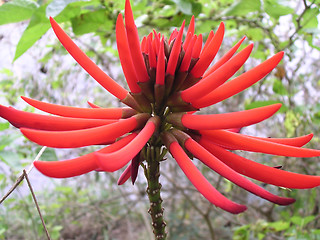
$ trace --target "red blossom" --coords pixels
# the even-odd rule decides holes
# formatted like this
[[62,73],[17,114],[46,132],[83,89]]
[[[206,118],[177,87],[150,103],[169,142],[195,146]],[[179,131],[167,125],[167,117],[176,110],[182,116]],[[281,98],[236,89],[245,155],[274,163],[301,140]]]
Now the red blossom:
[[155,151],[166,147],[187,177],[205,198],[218,207],[235,214],[245,211],[246,206],[231,201],[216,190],[196,167],[188,156],[190,152],[203,163],[216,172],[246,190],[276,204],[285,205],[293,203],[294,199],[276,196],[247,179],[243,175],[266,183],[288,188],[312,188],[320,185],[320,177],[289,172],[273,167],[266,166],[237,155],[229,150],[240,150],[292,157],[311,157],[320,156],[320,150],[300,148],[311,140],[312,134],[289,139],[279,138],[264,138],[245,135],[240,133],[240,128],[260,122],[270,117],[278,111],[282,104],[276,104],[244,111],[214,114],[201,114],[200,109],[213,105],[241,92],[263,78],[273,70],[281,60],[284,54],[280,52],[248,71],[234,78],[229,80],[245,63],[254,47],[252,43],[236,54],[245,37],[233,46],[225,55],[210,66],[222,43],[225,28],[222,22],[216,32],[211,31],[203,47],[202,34],[195,35],[195,21],[192,17],[184,39],[185,20],[179,30],[175,29],[168,39],[154,30],[140,42],[129,0],[125,1],[125,22],[119,13],[116,23],[116,41],[121,64],[130,92],[126,90],[104,72],[84,54],[51,17],[50,22],[55,33],[62,44],[75,60],[102,86],[128,107],[104,108],[89,102],[90,108],[80,108],[47,103],[25,97],[21,97],[30,105],[40,110],[54,115],[45,115],[20,111],[10,107],[0,106],[0,116],[6,119],[32,141],[41,145],[58,148],[74,148],[92,145],[108,145],[98,151],[72,159],[54,162],[35,161],[34,166],[45,175],[58,178],[73,177],[93,171],[105,171],[112,172],[127,166],[117,184],[122,185],[131,177],[133,184],[136,180],[139,166],[150,160],[164,163],[162,154],[156,157]]

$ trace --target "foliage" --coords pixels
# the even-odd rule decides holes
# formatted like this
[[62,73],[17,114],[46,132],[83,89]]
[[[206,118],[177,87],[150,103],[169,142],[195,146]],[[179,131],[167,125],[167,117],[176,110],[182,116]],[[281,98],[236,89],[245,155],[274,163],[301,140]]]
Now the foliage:
[[[315,136],[310,147],[319,148],[320,119],[319,90],[320,65],[319,60],[320,43],[319,26],[319,1],[259,0],[221,0],[217,1],[201,0],[140,0],[133,3],[133,11],[138,24],[140,36],[155,28],[165,35],[185,19],[189,20],[192,14],[196,16],[196,31],[205,35],[216,28],[221,20],[226,24],[226,37],[221,52],[233,45],[236,40],[246,35],[248,40],[256,44],[249,64],[253,66],[278,51],[285,51],[285,57],[283,61],[273,73],[251,89],[217,106],[221,110],[233,110],[240,104],[245,110],[278,102],[284,104],[272,122],[258,124],[255,129],[243,129],[249,133],[255,131],[262,135],[275,137],[296,136],[313,132]],[[320,195],[320,188],[307,191],[283,191],[283,195],[289,195],[299,199],[292,207],[284,208],[261,202],[253,198],[251,210],[244,214],[235,218],[209,206],[195,194],[174,166],[168,164],[163,177],[168,184],[163,188],[168,192],[166,209],[168,213],[166,217],[171,225],[171,239],[207,239],[215,234],[217,239],[320,239],[319,199]],[[130,232],[125,226],[132,226],[144,239],[148,239],[148,229],[144,221],[142,213],[135,213],[140,207],[146,213],[144,189],[146,184],[141,180],[136,183],[137,192],[133,193],[129,189],[121,190],[115,187],[115,181],[110,175],[104,176],[98,174],[71,181],[52,183],[50,189],[39,189],[37,193],[52,239],[69,239],[88,230],[88,226],[94,229],[86,238],[107,239],[125,239],[126,235],[121,235],[116,231]],[[78,39],[84,50],[107,70],[116,69],[117,65],[115,46],[115,19],[120,10],[124,8],[124,1],[98,0],[83,1],[77,0],[53,0],[49,1],[13,0],[0,5],[0,25],[16,24],[20,22],[26,26],[16,47],[14,56],[6,61],[16,64],[26,55],[37,49],[50,30],[48,16],[53,16],[73,37]],[[9,67],[0,69],[0,96],[2,104],[15,105],[19,95],[48,99],[58,103],[63,97],[68,104],[81,96],[80,102],[92,97],[86,90],[88,80],[72,62],[66,64],[65,52],[57,42],[49,41],[38,61],[40,66],[38,73],[30,73],[27,68],[21,77]],[[0,208],[0,239],[44,239],[44,233],[29,193],[23,192],[11,196]],[[18,132],[6,123],[0,123],[0,192],[3,193],[14,183],[20,171],[30,165],[39,148],[22,138]],[[310,164],[307,159],[280,159],[281,164],[285,170],[311,174],[319,174],[320,165],[316,163]],[[210,175],[204,167],[203,172],[211,179],[224,194],[239,202],[245,202],[252,197],[214,175]],[[249,154],[249,158],[272,166],[279,165],[279,158]],[[46,160],[66,157],[71,154],[47,150],[43,156]],[[109,105],[108,100],[97,87],[94,91],[98,104]],[[82,87],[83,89],[72,95],[70,89]],[[184,197],[179,199],[174,194],[180,190]],[[63,92],[62,88],[66,91],[60,96],[56,96],[54,92]],[[114,71],[115,77],[121,80],[121,75]],[[174,184],[177,178],[180,182],[181,188]],[[123,198],[123,195],[130,195],[133,199]],[[275,191],[281,191],[269,186],[264,186]],[[115,55],[105,54],[112,51]]]

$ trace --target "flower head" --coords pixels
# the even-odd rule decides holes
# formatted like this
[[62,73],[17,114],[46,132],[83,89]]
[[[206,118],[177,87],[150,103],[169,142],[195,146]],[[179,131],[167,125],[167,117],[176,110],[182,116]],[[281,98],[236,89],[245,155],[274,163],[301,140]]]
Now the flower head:
[[22,97],[27,103],[38,109],[56,116],[23,112],[10,107],[0,106],[0,116],[6,119],[19,129],[30,140],[41,145],[57,148],[73,148],[94,145],[108,145],[98,151],[77,158],[54,162],[35,161],[34,165],[43,174],[51,177],[62,178],[77,176],[94,170],[112,172],[118,170],[129,164],[117,183],[122,184],[131,176],[133,183],[136,178],[139,164],[150,157],[146,149],[150,146],[156,148],[159,154],[155,161],[162,161],[166,147],[187,177],[203,196],[216,206],[235,214],[245,211],[246,206],[231,201],[216,190],[206,179],[189,158],[191,154],[217,173],[246,190],[276,204],[285,205],[293,203],[294,199],[277,196],[248,180],[245,176],[273,185],[289,188],[311,188],[320,185],[320,177],[287,172],[277,168],[266,166],[237,155],[229,150],[242,150],[291,157],[312,157],[320,155],[320,150],[300,148],[311,140],[312,134],[300,137],[288,139],[260,138],[242,134],[237,130],[243,127],[258,123],[270,117],[278,111],[282,104],[275,104],[244,111],[216,114],[201,114],[201,109],[222,101],[239,93],[263,78],[274,69],[283,57],[283,52],[278,53],[254,68],[234,78],[229,80],[245,63],[253,48],[253,43],[236,53],[245,38],[243,38],[220,59],[210,66],[222,43],[225,28],[222,22],[216,32],[211,31],[203,47],[201,34],[194,34],[194,17],[192,17],[184,38],[185,22],[167,38],[154,30],[140,42],[129,0],[125,2],[125,19],[119,14],[116,23],[116,41],[121,64],[130,92],[113,80],[85,55],[52,18],[50,20],[53,30],[62,44],[77,62],[102,86],[128,107],[120,108],[103,108],[92,105],[92,108],[78,108],[47,103],[28,98]]

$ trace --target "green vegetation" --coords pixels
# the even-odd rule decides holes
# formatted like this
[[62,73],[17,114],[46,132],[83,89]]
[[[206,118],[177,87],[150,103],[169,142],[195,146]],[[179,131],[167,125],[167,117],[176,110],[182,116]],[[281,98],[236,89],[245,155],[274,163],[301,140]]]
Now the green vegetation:
[[[210,0],[141,0],[131,1],[140,36],[148,34],[153,28],[166,35],[186,18],[187,24],[193,14],[196,19],[196,33],[203,33],[204,41],[211,30],[215,30],[221,20],[226,24],[226,33],[219,57],[243,36],[247,36],[244,46],[251,42],[255,43],[253,52],[249,60],[238,74],[249,69],[279,51],[285,51],[284,60],[270,75],[243,93],[213,107],[213,112],[233,111],[241,109],[249,109],[278,102],[283,104],[281,110],[271,119],[259,124],[254,128],[243,129],[244,133],[259,136],[282,137],[300,136],[312,132],[315,138],[307,145],[311,148],[320,149],[320,63],[319,59],[320,53],[319,0],[306,1],[272,0]],[[48,16],[52,16],[72,37],[86,53],[117,81],[124,80],[118,62],[115,41],[115,23],[117,15],[124,7],[124,1],[96,0],[85,1],[69,0],[36,1],[30,0],[13,0],[0,4],[0,42],[10,35],[10,27],[25,26],[17,45],[10,47],[16,50],[13,56],[0,54],[9,65],[0,66],[0,104],[16,106],[21,110],[36,111],[17,99],[22,95],[49,102],[77,106],[85,106],[87,99],[103,106],[111,105],[108,95],[72,61],[51,31]],[[173,161],[167,161],[162,176],[164,184],[162,189],[168,224],[169,238],[174,240],[201,239],[235,240],[267,239],[295,239],[320,240],[320,188],[292,191],[267,185],[262,186],[275,193],[296,198],[297,202],[288,207],[276,206],[245,192],[206,168],[201,169],[210,182],[229,198],[240,203],[248,203],[248,209],[245,213],[234,216],[213,207],[194,190]],[[134,187],[128,182],[119,188],[116,183],[120,173],[94,173],[76,178],[57,181],[40,175],[33,169],[30,176],[43,216],[52,239],[151,239],[145,181],[140,177]],[[27,185],[24,181],[0,206],[0,239],[45,239],[45,234]],[[23,169],[28,169],[41,148],[23,138],[18,130],[1,120],[0,125],[0,192],[2,197],[21,174]],[[287,158],[243,152],[245,157],[271,166],[281,166],[284,170],[313,175],[320,175],[320,163],[316,160]],[[90,151],[86,148],[74,151],[46,149],[40,159],[48,161],[68,158]],[[28,60],[27,55],[32,57],[39,56],[33,69],[25,68],[16,73],[13,67]]]

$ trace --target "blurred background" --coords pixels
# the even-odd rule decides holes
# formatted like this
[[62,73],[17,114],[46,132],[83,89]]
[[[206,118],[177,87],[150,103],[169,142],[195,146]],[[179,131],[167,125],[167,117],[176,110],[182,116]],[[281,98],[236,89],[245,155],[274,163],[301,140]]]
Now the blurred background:
[[[225,38],[216,59],[220,57],[245,35],[247,37],[241,48],[254,41],[254,49],[249,59],[236,75],[248,70],[280,51],[285,51],[284,59],[272,73],[249,89],[204,111],[215,113],[243,110],[279,102],[283,104],[279,112],[271,118],[259,124],[240,130],[245,134],[267,137],[294,137],[314,132],[314,137],[307,147],[320,149],[320,55],[319,0],[158,0],[154,1],[140,0],[131,2],[140,37],[146,35],[154,29],[169,37],[172,30],[179,27],[185,18],[188,25],[192,14],[196,19],[196,34],[202,33],[205,41],[210,31],[215,30],[222,20],[226,26]],[[108,74],[123,86],[127,88],[117,54],[115,40],[115,23],[117,15],[124,10],[124,1],[92,0],[85,1],[71,0],[18,0],[6,1],[0,0],[0,104],[32,112],[40,112],[29,106],[21,99],[21,95],[47,102],[72,106],[88,107],[87,100],[104,107],[122,106],[114,97],[99,86],[67,53],[58,41],[50,27],[48,16],[53,16],[78,45]],[[162,196],[169,239],[179,240],[208,239],[214,240],[280,239],[296,239],[315,240],[320,239],[320,187],[309,190],[291,190],[258,183],[273,193],[296,198],[296,203],[287,207],[277,206],[244,191],[193,160],[213,185],[227,197],[237,202],[248,205],[248,211],[235,216],[214,207],[197,192],[172,159],[168,157],[161,165]],[[98,240],[153,239],[148,212],[149,205],[146,193],[146,182],[141,169],[134,187],[129,181],[122,186],[116,184],[121,172],[109,173],[95,172],[79,177],[61,180],[48,178],[33,169],[29,176],[39,202],[42,213],[52,239],[94,239]],[[0,239],[47,239],[43,229],[29,190],[24,181],[0,207]],[[20,132],[0,118],[0,198],[6,193],[24,169],[29,168],[41,147],[25,139]],[[305,159],[280,157],[255,153],[239,152],[244,157],[271,166],[281,166],[284,170],[313,175],[320,175],[320,158]],[[67,159],[94,151],[94,146],[77,149],[46,149],[40,159],[47,161]]]

